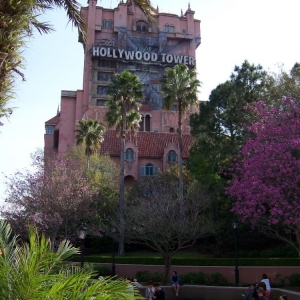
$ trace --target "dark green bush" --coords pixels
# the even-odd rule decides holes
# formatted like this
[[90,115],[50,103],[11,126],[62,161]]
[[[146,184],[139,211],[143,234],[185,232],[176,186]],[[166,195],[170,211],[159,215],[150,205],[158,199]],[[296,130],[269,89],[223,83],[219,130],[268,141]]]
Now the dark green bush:
[[161,272],[155,271],[157,272],[152,273],[151,276],[151,280],[154,282],[162,282],[163,278],[163,273]]
[[111,270],[108,268],[104,266],[98,265],[94,265],[94,269],[93,267],[94,271],[99,275],[97,276],[103,276],[103,277],[111,275]]
[[191,272],[184,274],[180,276],[181,281],[186,284],[198,284],[202,285],[206,284],[206,275],[202,272]]
[[288,277],[289,282],[291,286],[300,286],[300,275],[299,273],[295,273],[289,276]]
[[[239,258],[239,266],[300,266],[300,258]],[[235,266],[235,258],[173,258],[172,263],[173,266],[177,265],[198,266]],[[114,262],[121,264],[132,264],[155,265],[164,265],[164,262],[162,258],[144,257],[116,257]],[[106,256],[98,256],[93,255],[84,257],[86,262],[103,263],[111,263],[113,258]],[[79,262],[80,260],[80,256],[74,256],[70,261]]]
[[147,282],[151,280],[152,280],[151,277],[151,273],[149,271],[145,270],[140,270],[142,271],[137,271],[136,274],[136,276],[135,276],[138,282]]
[[157,271],[153,273],[150,272],[145,270],[141,270],[143,271],[137,271],[136,274],[136,278],[138,282],[146,282],[150,281],[157,282],[161,282],[163,278],[163,273]]
[[214,272],[216,273],[212,273],[209,277],[209,284],[218,286],[222,286],[227,285],[227,279],[220,273],[218,272]]

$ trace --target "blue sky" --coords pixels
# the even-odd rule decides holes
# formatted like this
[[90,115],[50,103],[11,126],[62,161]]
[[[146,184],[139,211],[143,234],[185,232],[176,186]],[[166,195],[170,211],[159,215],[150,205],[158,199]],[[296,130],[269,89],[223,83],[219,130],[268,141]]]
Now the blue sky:
[[[246,58],[250,63],[260,64],[267,70],[277,71],[277,64],[284,64],[285,69],[289,70],[296,61],[300,62],[300,41],[299,37],[300,19],[298,15],[300,10],[300,0],[294,0],[278,1],[272,0],[190,0],[190,6],[195,12],[195,18],[201,19],[201,28],[202,42],[197,51],[197,69],[200,79],[203,83],[201,90],[200,99],[204,100],[208,99],[211,90],[228,79],[235,65],[241,65]],[[6,124],[0,128],[0,201],[4,198],[5,182],[4,176],[30,166],[30,154],[43,147],[44,139],[44,122],[53,117],[56,113],[57,107],[60,102],[60,91],[82,89],[83,54],[83,47],[78,41],[77,30],[68,25],[65,12],[61,10],[55,10],[42,17],[54,25],[56,31],[51,34],[41,36],[37,33],[28,43],[24,53],[26,60],[26,67],[24,71],[26,78],[26,82],[17,81],[15,87],[16,99],[9,104],[17,108],[12,115],[9,122],[4,119],[0,120]],[[167,12],[180,15],[181,8],[185,13],[189,3],[177,0],[164,0],[163,2],[153,1],[154,6],[159,6],[160,12]],[[98,1],[97,5],[112,8],[117,6],[117,0]],[[87,1],[79,0],[83,6],[87,6]]]

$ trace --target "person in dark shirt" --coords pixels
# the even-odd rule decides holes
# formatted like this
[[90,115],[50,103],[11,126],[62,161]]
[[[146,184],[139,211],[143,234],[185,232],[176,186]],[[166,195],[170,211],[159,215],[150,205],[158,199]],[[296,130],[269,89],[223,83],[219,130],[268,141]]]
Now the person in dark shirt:
[[171,284],[176,295],[177,296],[179,296],[180,280],[180,279],[176,271],[173,271],[173,273],[171,277],[170,278]]
[[159,284],[160,283],[156,283],[154,284],[155,292],[153,298],[153,299],[158,300],[165,300],[165,294],[163,290],[161,288]]

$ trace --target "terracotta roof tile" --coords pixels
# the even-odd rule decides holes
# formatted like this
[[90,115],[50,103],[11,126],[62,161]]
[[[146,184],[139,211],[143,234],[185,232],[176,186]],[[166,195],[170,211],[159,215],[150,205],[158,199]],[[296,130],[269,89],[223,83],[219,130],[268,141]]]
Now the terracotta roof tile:
[[[173,143],[178,148],[178,138],[177,134],[166,133],[144,132],[138,132],[135,136],[131,134],[126,134],[126,142],[130,140],[138,147],[138,157],[162,157],[163,155],[164,149],[169,143]],[[120,142],[119,138],[114,130],[108,130],[104,137],[104,141],[101,145],[101,154],[108,154],[112,156],[120,156]],[[188,151],[191,146],[193,142],[193,137],[189,134],[183,134],[183,158],[188,158]]]
[[48,124],[55,125],[60,121],[60,117],[61,116],[57,115],[56,116],[45,122],[45,124]]

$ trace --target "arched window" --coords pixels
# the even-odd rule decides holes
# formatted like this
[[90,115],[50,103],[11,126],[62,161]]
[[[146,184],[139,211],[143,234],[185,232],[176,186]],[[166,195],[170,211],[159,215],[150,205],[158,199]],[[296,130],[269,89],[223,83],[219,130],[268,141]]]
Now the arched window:
[[153,164],[149,163],[147,165],[146,163],[145,170],[146,176],[153,176],[154,170],[153,171],[154,167]]
[[135,151],[134,153],[133,149],[129,148],[125,151],[125,160],[129,161],[133,161],[135,158]]
[[174,127],[170,127],[169,132],[171,133],[175,133],[175,131]]
[[139,126],[140,124],[139,131],[144,131],[144,122],[145,120],[143,115],[141,115],[141,120]]
[[106,19],[103,19],[102,22],[102,28],[108,28],[106,27],[107,25],[108,24]]
[[175,151],[172,150],[168,152],[167,157],[167,161],[171,163],[177,162],[177,155]]
[[169,32],[169,24],[165,24],[164,29],[165,32]]
[[145,21],[140,20],[142,21],[137,21],[136,24],[136,31],[147,32],[148,30],[148,23]]
[[150,131],[150,129],[151,125],[150,127],[151,119],[150,115],[146,115],[145,120],[145,131],[151,132]]
[[169,32],[171,33],[175,33],[175,27],[172,23],[169,27]]

